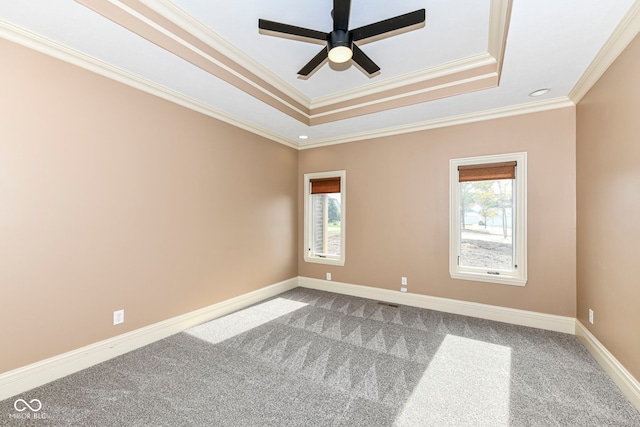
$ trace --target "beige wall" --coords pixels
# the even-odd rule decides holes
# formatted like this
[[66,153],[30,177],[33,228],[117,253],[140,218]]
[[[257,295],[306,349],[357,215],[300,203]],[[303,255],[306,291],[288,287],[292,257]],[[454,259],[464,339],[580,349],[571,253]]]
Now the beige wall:
[[[0,373],[221,301],[296,276],[297,190],[297,151],[19,46],[0,40],[0,288],[1,295],[0,324]],[[112,311],[125,308],[125,324],[112,327]]]
[[[308,263],[303,260],[303,188],[299,186],[299,275],[323,279],[326,272],[332,272],[332,280],[399,291],[401,276],[408,276],[409,292],[574,317],[576,312],[575,240],[575,109],[570,108],[541,113],[432,130],[404,135],[300,151],[298,183],[302,183],[304,173],[345,169],[347,173],[346,263],[344,268]],[[528,152],[528,284],[522,287],[450,279],[448,267],[449,227],[449,159],[521,151]]]
[[[640,69],[640,40],[635,40],[576,108],[565,109],[302,151],[296,151],[0,39],[0,133],[0,289],[2,296],[0,373],[296,276],[323,278],[329,271],[337,281],[398,290],[401,276],[408,276],[410,292],[569,316],[577,316],[635,377],[640,379],[640,340],[635,326],[640,324],[640,272],[634,249],[640,233],[634,219],[640,213],[639,182],[640,87],[635,71]],[[448,276],[448,159],[520,151],[529,152],[529,282],[525,288],[455,280]],[[305,263],[302,257],[302,177],[303,173],[347,169],[348,215],[346,266],[338,267]],[[111,326],[112,310],[126,310],[126,324]],[[596,324],[588,325],[587,308],[595,309]],[[578,221],[576,263],[576,205]]]
[[[578,260],[577,317],[636,378],[640,378],[640,266],[638,246],[640,242],[640,118],[640,38],[637,36],[577,106],[577,202],[578,224],[577,252]],[[594,325],[588,323],[588,308],[594,309]]]

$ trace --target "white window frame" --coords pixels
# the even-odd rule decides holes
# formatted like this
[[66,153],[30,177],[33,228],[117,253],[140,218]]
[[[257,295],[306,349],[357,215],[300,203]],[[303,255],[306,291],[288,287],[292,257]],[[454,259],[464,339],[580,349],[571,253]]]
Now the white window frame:
[[[510,285],[525,286],[527,281],[527,152],[463,158],[450,160],[450,209],[449,213],[450,243],[449,268],[451,278],[455,279],[486,282]],[[513,236],[515,248],[515,256],[514,263],[517,267],[513,273],[490,274],[491,270],[472,268],[463,268],[458,265],[460,253],[460,189],[458,171],[458,166],[508,162],[517,161],[514,191],[514,217]]]
[[[308,262],[333,265],[344,266],[345,262],[346,223],[346,170],[335,171],[314,173],[309,173],[304,175],[304,245],[303,249],[304,253],[304,260]],[[321,256],[315,255],[312,251],[312,246],[309,240],[312,235],[312,228],[311,189],[311,180],[315,179],[332,178],[340,177],[341,183],[341,195],[340,199],[341,219],[341,245],[340,256],[335,256],[327,255]]]

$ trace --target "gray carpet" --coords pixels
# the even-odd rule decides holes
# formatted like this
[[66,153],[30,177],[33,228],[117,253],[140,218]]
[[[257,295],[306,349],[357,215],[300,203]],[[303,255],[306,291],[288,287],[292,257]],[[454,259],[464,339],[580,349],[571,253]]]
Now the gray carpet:
[[[640,416],[574,336],[404,306],[394,307],[369,300],[301,288],[297,288],[262,303],[186,331],[0,403],[0,425],[109,426],[510,426],[640,426]],[[25,418],[31,411],[17,412],[13,404],[20,398],[27,402],[37,398],[42,404],[37,420]]]

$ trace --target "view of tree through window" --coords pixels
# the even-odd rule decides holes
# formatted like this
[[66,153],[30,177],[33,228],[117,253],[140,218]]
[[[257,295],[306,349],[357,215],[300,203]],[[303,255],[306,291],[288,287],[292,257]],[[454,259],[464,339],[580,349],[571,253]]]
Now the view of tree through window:
[[312,229],[313,234],[312,238],[314,253],[318,254],[339,256],[341,253],[341,210],[340,203],[341,193],[330,193],[328,194],[316,194],[312,195],[312,204],[314,212],[313,219],[314,223]]
[[460,182],[460,253],[459,266],[464,267],[473,267],[499,271],[514,271],[513,197],[515,179],[501,179],[498,180]]

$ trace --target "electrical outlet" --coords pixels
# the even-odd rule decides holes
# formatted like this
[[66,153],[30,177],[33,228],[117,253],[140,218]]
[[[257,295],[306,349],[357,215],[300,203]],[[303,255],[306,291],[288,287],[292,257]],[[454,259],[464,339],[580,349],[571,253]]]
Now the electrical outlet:
[[120,310],[118,310],[113,312],[113,325],[117,325],[123,323],[124,321],[124,309]]
[[401,287],[401,292],[407,292],[407,287]]
[[331,281],[332,280],[331,273],[327,272],[326,275],[326,279],[327,281]]
[[401,284],[404,286],[408,285],[407,284],[407,277],[401,277]]
[[592,325],[594,322],[594,313],[592,309],[589,309],[589,321]]

